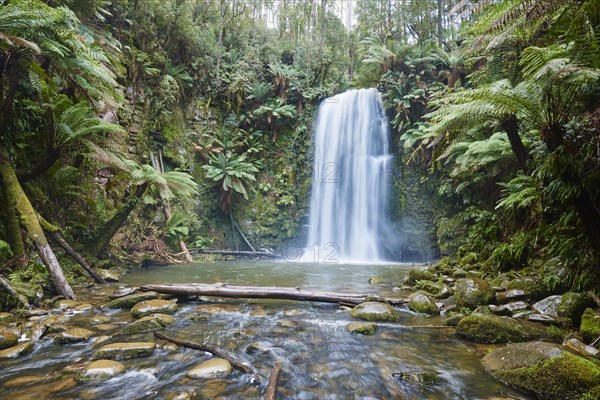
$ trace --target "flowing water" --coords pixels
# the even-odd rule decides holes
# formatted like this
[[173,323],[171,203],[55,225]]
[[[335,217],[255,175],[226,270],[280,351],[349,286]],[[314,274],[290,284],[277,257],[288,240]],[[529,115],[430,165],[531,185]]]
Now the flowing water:
[[[479,360],[490,347],[466,343],[454,338],[451,330],[423,328],[422,325],[440,325],[439,318],[424,317],[399,307],[400,324],[380,323],[377,332],[370,336],[352,335],[344,328],[352,319],[347,311],[333,304],[270,300],[258,300],[201,298],[190,300],[179,299],[179,310],[175,315],[177,322],[166,329],[164,333],[184,340],[210,344],[224,348],[256,367],[261,376],[267,377],[277,358],[283,361],[278,394],[280,399],[392,399],[395,390],[403,391],[408,399],[503,399],[496,391],[527,399],[497,382],[483,370]],[[0,398],[13,399],[55,398],[60,399],[163,399],[181,392],[195,393],[195,399],[242,399],[262,398],[261,388],[246,376],[236,372],[219,379],[189,379],[184,376],[190,368],[210,358],[207,353],[181,348],[159,347],[151,357],[123,360],[127,373],[103,382],[76,382],[71,375],[62,373],[63,368],[92,360],[95,349],[88,343],[57,345],[47,336],[38,341],[32,354],[16,360],[0,360]],[[367,283],[371,276],[378,275],[387,283],[400,282],[410,265],[373,265],[367,266],[332,264],[323,269],[323,264],[239,261],[234,262],[203,263],[151,268],[127,275],[123,283],[133,286],[146,283],[221,282],[230,284],[288,286],[308,289],[370,293],[389,296],[403,296],[392,290],[392,285],[371,285]],[[80,289],[77,294],[94,305],[96,309],[71,315],[68,324],[95,330],[90,318],[100,314],[108,317],[111,323],[126,324],[132,321],[129,310],[105,310],[100,308],[117,285]],[[390,377],[392,372],[409,372],[432,371],[440,374],[440,382],[433,386],[421,386]],[[154,341],[151,332],[133,335],[114,335],[109,342]],[[6,383],[18,376],[39,376],[37,382],[7,388]],[[254,352],[247,352],[250,345],[254,346]]]
[[349,91],[327,99],[320,106],[315,126],[313,182],[310,207],[307,248],[304,258],[312,261],[323,262],[377,263],[386,260],[385,240],[390,238],[388,209],[389,189],[389,172],[392,160],[388,147],[389,123],[385,114],[379,92],[374,88]]

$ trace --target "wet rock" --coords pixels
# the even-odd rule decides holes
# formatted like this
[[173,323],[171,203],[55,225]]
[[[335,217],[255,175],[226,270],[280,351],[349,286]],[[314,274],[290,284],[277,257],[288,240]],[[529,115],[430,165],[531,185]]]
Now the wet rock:
[[129,343],[116,343],[105,345],[96,351],[94,357],[97,359],[109,359],[116,360],[139,357],[145,357],[153,354],[156,346],[154,342],[131,342]]
[[246,347],[246,352],[247,354],[251,354],[267,352],[268,348],[261,343],[259,342],[255,342],[250,344]]
[[592,362],[584,358],[563,350],[559,345],[541,342],[529,342],[509,345],[492,351],[483,358],[482,362],[486,370],[502,382],[516,389],[534,394],[537,398],[551,400],[565,400],[590,398],[592,391],[597,390],[600,382],[600,367]]
[[464,314],[456,314],[444,319],[443,324],[446,326],[457,326],[458,324],[465,316]]
[[125,366],[119,362],[111,360],[98,360],[90,363],[82,372],[77,375],[77,379],[81,381],[102,380],[106,380],[111,378],[124,372],[125,370]]
[[34,343],[30,341],[18,344],[14,346],[0,351],[0,359],[13,358],[17,358],[28,354],[32,352],[34,347]]
[[375,322],[379,321],[383,322],[387,321],[394,322],[399,320],[399,315],[393,308],[393,307],[386,303],[376,302],[365,302],[356,306],[351,310],[350,314],[352,317],[368,321]]
[[166,326],[175,322],[175,318],[169,315],[163,314],[153,314],[142,318],[129,324],[124,330],[124,332],[130,334],[151,331],[163,329]]
[[105,335],[100,335],[102,336],[95,337],[93,338],[92,347],[94,348],[99,346],[105,343],[111,339],[111,336]]
[[0,350],[6,349],[15,345],[18,343],[18,336],[12,332],[0,331]]
[[442,299],[449,297],[453,294],[453,290],[446,285],[441,283],[426,281],[418,284],[417,286],[419,289],[431,294],[433,296],[437,298]]
[[585,294],[572,292],[569,292],[562,295],[561,303],[558,307],[557,312],[560,317],[568,318],[574,326],[579,326],[581,322],[581,318],[586,308],[593,306],[593,302],[589,296]]
[[514,314],[529,309],[530,305],[522,301],[517,301],[519,302],[514,302],[498,306],[490,305],[490,310],[496,315],[510,316]]
[[435,280],[435,276],[430,272],[426,270],[416,269],[411,269],[408,274],[408,276],[406,279],[405,283],[409,285],[413,285],[417,283],[417,281],[433,281]]
[[102,269],[98,271],[98,273],[105,281],[110,282],[119,282],[120,280],[120,275],[117,271],[108,269]]
[[135,287],[131,287],[119,286],[116,291],[112,293],[108,296],[110,299],[115,299],[123,297],[129,295],[133,294],[139,289]]
[[178,308],[176,303],[172,301],[164,300],[160,300],[149,300],[143,301],[137,304],[131,309],[131,313],[134,318],[141,318],[147,316],[151,314],[159,313],[166,314],[172,314],[176,312]]
[[176,393],[169,393],[165,396],[165,400],[191,400],[195,398],[195,393],[185,392],[180,392]]
[[562,296],[558,295],[552,295],[536,303],[531,306],[541,314],[543,314],[558,317],[557,311],[560,304],[562,300]]
[[498,292],[496,295],[496,300],[498,304],[503,304],[525,299],[526,295],[525,291],[520,289],[512,289],[504,291]]
[[591,308],[587,308],[583,314],[580,327],[580,332],[584,340],[588,343],[590,343],[600,337],[600,315]]
[[212,378],[229,374],[232,370],[231,364],[226,360],[219,358],[213,358],[191,369],[186,375],[188,378],[192,378],[196,379],[201,378]]
[[467,277],[467,271],[463,270],[465,269],[458,269],[454,270],[451,275],[454,278],[458,279]]
[[80,312],[85,311],[89,311],[93,309],[93,307],[91,304],[87,303],[83,303],[75,307],[75,311],[79,311]]
[[405,372],[395,373],[394,376],[412,385],[423,386],[434,386],[440,384],[442,380],[440,377],[439,373],[430,371],[409,371]]
[[11,379],[3,383],[2,386],[6,388],[13,388],[25,386],[35,383],[38,384],[43,381],[48,379],[47,376],[41,375],[27,375]]
[[521,342],[533,340],[547,340],[557,342],[562,342],[563,332],[557,328],[545,326],[511,318],[491,315],[473,314],[462,319],[458,324],[456,330],[456,335],[460,338],[479,343],[487,343],[491,344],[496,343]]
[[111,332],[117,330],[119,327],[119,325],[113,324],[98,324],[93,328],[100,332],[104,333],[107,332]]
[[[216,314],[240,312],[240,306],[237,304],[233,304],[226,303],[222,304],[201,304],[193,308],[198,314],[203,315],[211,316]],[[257,315],[261,312],[267,313],[263,310],[254,310],[249,314],[256,316],[263,316],[261,315]]]
[[128,295],[115,299],[106,304],[106,307],[113,309],[121,309],[130,308],[140,302],[149,300],[153,300],[158,298],[158,293],[154,292],[142,292]]
[[383,278],[382,278],[379,276],[374,276],[370,278],[368,282],[370,284],[379,284],[383,283]]
[[533,322],[540,323],[546,325],[557,325],[560,323],[559,322],[555,320],[552,316],[544,314],[532,314],[527,316],[527,320]]
[[521,290],[525,292],[525,298],[529,300],[540,300],[546,297],[550,294],[551,290],[539,277],[528,276],[524,276],[517,279],[511,280],[507,283],[507,289],[517,289]]
[[107,316],[97,315],[99,316],[94,316],[94,317],[90,319],[90,323],[94,325],[101,324],[106,324],[110,322],[110,318],[106,317]]
[[66,300],[59,300],[55,302],[54,306],[62,310],[69,309],[76,309],[74,308],[84,303],[81,302],[76,300],[68,300],[64,299]]
[[15,317],[11,314],[6,312],[0,312],[0,323],[4,323],[12,321],[14,318]]
[[83,328],[72,328],[72,327],[60,333],[55,337],[55,341],[58,343],[64,344],[82,342],[87,340],[95,334],[91,331]]
[[600,355],[600,351],[592,347],[585,344],[579,340],[575,338],[571,338],[563,341],[563,346],[568,350],[576,354],[583,355],[581,356],[597,357]]
[[426,314],[433,315],[438,315],[438,308],[435,303],[430,297],[425,294],[420,292],[416,292],[409,297],[408,308],[413,311]]
[[377,329],[377,325],[373,323],[363,322],[352,322],[346,326],[346,330],[351,333],[356,334],[372,335]]
[[458,280],[455,288],[455,294],[454,296],[457,307],[465,307],[473,309],[480,305],[488,304],[495,298],[495,292],[487,281],[479,278],[466,278]]
[[41,324],[34,324],[26,331],[25,336],[26,340],[30,340],[34,342],[38,341],[46,332],[47,331],[47,327],[45,325]]

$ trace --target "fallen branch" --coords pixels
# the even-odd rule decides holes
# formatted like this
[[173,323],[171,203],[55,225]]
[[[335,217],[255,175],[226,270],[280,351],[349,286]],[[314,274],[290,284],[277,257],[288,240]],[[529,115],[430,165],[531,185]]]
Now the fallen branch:
[[275,400],[276,398],[277,389],[278,381],[282,365],[282,363],[279,359],[276,363],[269,377],[269,380],[265,396],[265,400]]
[[0,276],[0,287],[4,288],[7,292],[20,302],[22,305],[28,309],[31,309],[31,305],[30,305],[25,297],[19,293],[11,286],[9,281],[1,275]]
[[600,306],[600,299],[596,294],[591,291],[587,291],[586,293],[595,303],[599,308]]
[[154,336],[160,339],[176,344],[176,345],[192,349],[207,352],[215,356],[226,360],[231,364],[233,368],[247,374],[252,375],[259,383],[263,383],[260,377],[252,367],[237,360],[234,355],[231,354],[225,350],[210,346],[191,342],[183,341],[167,336],[159,332],[154,332]]
[[221,283],[217,284],[203,284],[193,283],[187,284],[142,285],[140,290],[147,291],[154,291],[160,293],[167,294],[201,296],[212,296],[232,298],[259,298],[293,300],[332,303],[345,303],[354,305],[359,304],[370,299],[385,301],[392,305],[406,304],[407,300],[402,298],[384,298],[363,294],[312,291],[289,287],[234,286],[225,285]]
[[190,252],[202,254],[206,254],[229,255],[233,256],[256,257],[261,257],[275,259],[283,259],[284,257],[280,255],[275,255],[274,253],[270,252],[243,251],[227,250],[209,250],[191,249]]

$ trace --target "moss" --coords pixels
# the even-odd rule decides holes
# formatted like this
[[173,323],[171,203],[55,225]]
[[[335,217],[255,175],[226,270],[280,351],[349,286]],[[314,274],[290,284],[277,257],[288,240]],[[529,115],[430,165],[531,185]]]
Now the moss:
[[411,296],[408,304],[408,308],[412,311],[431,315],[437,315],[439,311],[434,301],[430,299],[427,295],[417,292]]
[[474,309],[480,305],[488,304],[495,298],[495,292],[487,281],[477,278],[467,278],[458,280],[455,287],[455,302],[458,307],[466,307]]
[[589,343],[597,339],[600,335],[600,315],[590,308],[587,308],[582,316],[580,330],[581,335],[586,342]]
[[479,314],[469,316],[465,317],[458,322],[456,331],[456,335],[460,338],[474,342],[481,343],[498,343],[521,342],[532,340],[546,340],[559,343],[563,340],[564,334],[561,330],[555,327],[545,327],[537,324],[533,324],[507,317],[502,317]]
[[371,302],[365,302],[358,305],[351,310],[350,314],[352,317],[371,322],[375,322],[379,321],[386,322],[395,322],[399,320],[399,316],[395,310],[387,303]]
[[347,331],[351,333],[356,334],[370,335],[376,332],[377,328],[377,325],[372,323],[353,322],[349,324],[346,328]]
[[418,281],[426,280],[427,281],[435,281],[435,277],[431,272],[424,270],[415,269],[411,269],[409,272],[406,282],[407,284],[412,285],[413,285]]
[[130,308],[139,303],[145,300],[152,300],[158,298],[158,294],[154,292],[145,292],[143,293],[137,293],[121,297],[114,300],[106,304],[106,307],[113,309],[126,308]]
[[570,292],[562,295],[561,303],[558,307],[557,312],[559,316],[569,319],[574,326],[580,326],[582,315],[587,307],[591,306],[592,303],[590,297],[585,294]]
[[591,393],[590,389],[594,389],[597,393],[597,387],[600,380],[600,368],[592,362],[581,357],[564,352],[561,356],[549,359],[529,367],[519,368],[512,370],[499,370],[492,373],[496,378],[514,388],[535,394],[539,398],[551,400],[558,400],[581,399],[584,394]]
[[521,278],[515,279],[508,282],[507,289],[520,289],[526,292],[527,295],[533,300],[540,300],[546,297],[551,294],[551,290],[540,278],[528,277]]

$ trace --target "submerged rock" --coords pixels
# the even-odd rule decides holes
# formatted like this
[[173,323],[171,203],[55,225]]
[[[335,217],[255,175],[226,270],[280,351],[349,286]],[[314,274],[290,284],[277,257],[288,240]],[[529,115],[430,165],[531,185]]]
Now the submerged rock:
[[530,323],[508,317],[503,317],[491,315],[477,314],[473,314],[464,318],[457,324],[456,335],[460,338],[479,343],[487,343],[491,344],[496,343],[521,342],[541,339],[556,342],[562,342],[563,333],[560,329],[553,327],[546,327],[542,325]]
[[118,360],[122,359],[149,356],[153,354],[156,346],[154,342],[132,342],[130,343],[116,343],[105,345],[96,351],[94,357],[97,359],[109,359]]
[[32,352],[34,347],[34,343],[30,341],[18,344],[14,346],[0,351],[0,359],[11,358],[17,358],[28,354]]
[[90,363],[82,372],[77,375],[77,379],[81,381],[100,380],[106,380],[111,378],[124,372],[125,370],[125,366],[119,362],[111,360],[98,360]]
[[106,304],[106,307],[113,309],[126,308],[130,308],[139,303],[146,300],[153,300],[158,298],[158,293],[154,292],[142,292],[128,295],[115,299]]
[[352,322],[346,326],[346,330],[351,333],[369,335],[374,333],[377,329],[377,325],[373,323],[363,322]]
[[368,282],[370,284],[379,284],[383,283],[383,278],[382,278],[379,276],[374,276],[370,278]]
[[584,358],[563,350],[559,345],[541,342],[530,342],[515,344],[494,350],[484,357],[482,362],[486,370],[499,380],[513,388],[534,394],[537,398],[551,400],[565,400],[590,398],[592,392],[596,393],[600,387],[600,367],[592,362]]
[[407,383],[414,385],[425,386],[434,386],[439,384],[442,380],[439,373],[430,371],[410,371],[408,372],[402,372],[394,374],[394,376],[399,378]]
[[131,313],[134,318],[141,318],[149,315],[158,313],[167,314],[172,314],[176,312],[178,308],[176,303],[172,301],[164,300],[160,300],[149,300],[143,301],[137,304],[131,309]]
[[477,306],[488,304],[494,300],[495,292],[488,282],[479,278],[465,278],[458,281],[455,287],[455,302],[458,307],[466,307],[474,310]]
[[425,294],[420,292],[416,292],[409,297],[408,308],[413,311],[427,314],[432,315],[436,315],[439,313],[438,308],[434,301],[430,297]]
[[0,332],[0,350],[6,349],[15,345],[18,343],[18,339],[17,335],[11,332],[1,331]]
[[386,303],[376,302],[365,302],[356,306],[351,310],[350,314],[352,317],[368,321],[376,322],[378,321],[385,322],[387,321],[394,322],[399,320],[399,316],[392,306]]
[[191,369],[186,375],[187,377],[192,378],[212,378],[229,374],[232,370],[232,366],[227,360],[219,358],[215,358],[204,362],[201,364]]
[[580,327],[580,332],[584,340],[589,343],[597,339],[600,335],[600,315],[592,309],[588,307],[583,314]]

